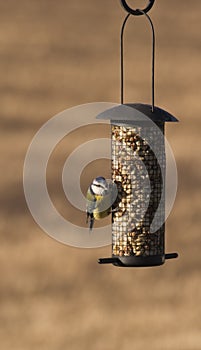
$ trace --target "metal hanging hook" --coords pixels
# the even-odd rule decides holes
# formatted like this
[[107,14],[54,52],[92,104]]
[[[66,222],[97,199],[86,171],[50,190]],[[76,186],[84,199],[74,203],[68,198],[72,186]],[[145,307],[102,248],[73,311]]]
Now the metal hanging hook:
[[[152,36],[152,113],[154,110],[155,90],[155,34],[154,27],[153,23],[151,19],[146,12],[143,11],[145,10],[137,10],[139,11],[141,15],[146,15],[144,16],[148,19],[150,26],[151,24]],[[123,42],[124,35],[124,31],[126,23],[130,15],[130,12],[125,18],[122,25],[121,32],[121,39],[120,56],[120,60],[121,80],[121,104],[123,104],[124,98],[124,40]],[[123,0],[121,0],[122,3]]]
[[146,8],[142,10],[137,9],[135,10],[130,7],[126,2],[125,0],[120,0],[122,5],[126,11],[130,14],[137,16],[143,15],[143,13],[147,13],[152,7],[155,1],[156,0],[149,0],[149,2]]

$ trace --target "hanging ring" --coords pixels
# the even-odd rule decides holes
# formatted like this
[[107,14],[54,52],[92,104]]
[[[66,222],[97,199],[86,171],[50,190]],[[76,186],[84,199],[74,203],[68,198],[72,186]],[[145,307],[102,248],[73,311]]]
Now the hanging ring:
[[130,14],[137,16],[143,15],[143,13],[147,13],[152,7],[154,3],[155,0],[149,0],[149,3],[145,9],[141,10],[137,9],[135,10],[128,6],[128,3],[127,5],[126,0],[120,0],[122,5],[126,11]]

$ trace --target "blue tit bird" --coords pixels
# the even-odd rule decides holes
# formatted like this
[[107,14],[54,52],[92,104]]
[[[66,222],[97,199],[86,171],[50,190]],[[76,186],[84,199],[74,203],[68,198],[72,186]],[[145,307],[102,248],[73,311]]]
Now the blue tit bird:
[[94,222],[94,220],[99,220],[106,217],[107,216],[111,213],[111,209],[112,205],[115,200],[117,195],[116,186],[112,183],[101,176],[94,178],[88,189],[86,197],[87,203],[87,208],[86,210],[87,214],[87,218],[86,223],[87,221],[87,224],[89,219],[89,227],[90,231],[92,230]]

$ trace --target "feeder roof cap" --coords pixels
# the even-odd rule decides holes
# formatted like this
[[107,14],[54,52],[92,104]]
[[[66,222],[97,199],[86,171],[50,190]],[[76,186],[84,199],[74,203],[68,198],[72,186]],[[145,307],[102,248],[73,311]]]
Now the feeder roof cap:
[[178,122],[178,119],[177,119],[172,115],[166,111],[158,107],[154,107],[154,111],[152,113],[152,106],[147,104],[135,103],[131,103],[127,104],[122,104],[120,105],[107,110],[97,115],[96,119],[103,119],[107,120],[123,122],[127,121],[134,122],[139,122],[146,121],[148,116],[151,121],[156,122]]

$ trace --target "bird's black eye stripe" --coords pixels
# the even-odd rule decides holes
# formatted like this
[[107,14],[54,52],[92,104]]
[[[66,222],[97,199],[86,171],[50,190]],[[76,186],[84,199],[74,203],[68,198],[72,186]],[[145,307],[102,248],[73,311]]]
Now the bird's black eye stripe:
[[99,184],[94,184],[94,186],[103,188],[104,190],[104,186],[103,186]]

